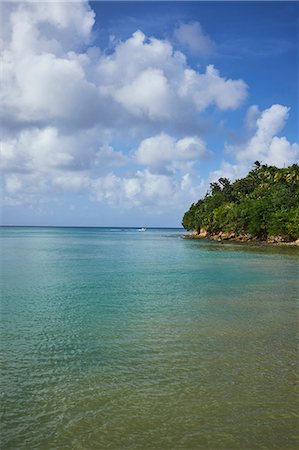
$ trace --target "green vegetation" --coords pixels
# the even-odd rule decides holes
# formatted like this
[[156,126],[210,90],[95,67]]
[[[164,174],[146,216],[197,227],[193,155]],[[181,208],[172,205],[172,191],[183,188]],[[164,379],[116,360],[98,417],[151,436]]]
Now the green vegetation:
[[199,231],[204,229],[211,235],[223,232],[235,233],[237,235],[248,235],[260,239],[266,239],[272,236],[280,236],[286,241],[291,241],[299,238],[299,165],[295,164],[287,168],[280,169],[273,166],[261,165],[257,160],[247,176],[232,183],[226,178],[221,178],[216,182],[210,184],[210,190],[203,199],[192,205],[184,215],[182,223],[185,229]]

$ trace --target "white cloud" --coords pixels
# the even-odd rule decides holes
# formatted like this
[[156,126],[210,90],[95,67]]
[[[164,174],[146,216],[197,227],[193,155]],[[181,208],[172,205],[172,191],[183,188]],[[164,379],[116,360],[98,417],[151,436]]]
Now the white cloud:
[[0,98],[3,106],[1,119],[11,127],[50,126],[76,129],[96,126],[126,134],[128,127],[134,127],[137,121],[142,121],[144,126],[165,125],[187,129],[193,123],[194,129],[201,122],[198,113],[213,105],[222,110],[238,108],[246,96],[247,87],[243,80],[224,79],[213,66],[208,66],[205,72],[201,73],[190,68],[183,53],[174,50],[169,41],[146,37],[141,31],[137,31],[128,39],[122,42],[116,41],[113,51],[107,54],[96,47],[86,47],[92,41],[92,27],[94,23],[94,14],[86,2],[66,3],[50,3],[28,2],[5,8],[6,24],[2,33],[2,87]]
[[129,112],[137,116],[145,116],[152,120],[164,118],[169,119],[172,115],[171,113],[174,103],[168,81],[164,75],[162,70],[158,69],[148,68],[139,74],[136,79],[129,84],[122,86],[114,92],[114,98]]
[[59,2],[24,2],[13,4],[5,4],[3,9],[5,24],[1,33],[2,50],[1,55],[2,66],[1,77],[2,86],[0,97],[3,106],[2,115],[5,122],[30,124],[41,122],[45,125],[53,125],[53,121],[69,122],[73,127],[92,123],[95,119],[96,111],[100,106],[96,84],[90,83],[86,75],[86,55],[84,60],[71,51],[89,43],[92,36],[91,32],[94,21],[94,13],[86,2],[69,3]]
[[191,23],[183,23],[175,30],[174,35],[175,38],[179,44],[195,53],[197,53],[205,55],[210,53],[214,50],[215,45],[208,35],[204,32],[199,22],[193,22]]
[[110,173],[103,177],[94,180],[92,184],[94,193],[96,198],[99,202],[106,202],[110,205],[126,208],[141,206],[157,211],[162,207],[176,208],[179,203],[182,208],[188,207],[189,203],[197,200],[199,196],[203,194],[203,181],[197,177],[193,176],[189,173],[185,174],[181,177],[175,177],[162,174],[154,174],[146,169],[145,170],[136,172],[133,176],[123,177],[118,176],[113,173]]
[[245,119],[245,124],[247,131],[251,131],[251,135],[242,145],[226,145],[226,153],[229,153],[235,161],[231,162],[226,161],[222,161],[220,168],[209,173],[209,182],[218,180],[221,177],[225,177],[233,181],[238,178],[245,176],[252,167],[255,161],[259,161],[263,164],[272,165],[279,167],[285,167],[298,162],[299,154],[299,147],[297,143],[290,143],[285,136],[281,137],[277,136],[283,129],[289,114],[289,108],[280,104],[275,104],[261,112],[255,104],[248,109]]
[[41,53],[46,52],[58,54],[75,48],[83,43],[88,43],[91,38],[91,31],[94,24],[94,19],[95,15],[87,2],[70,2],[66,4],[63,2],[32,2],[16,3],[18,5],[6,6],[6,10],[9,14],[10,30],[6,30],[5,37],[10,37],[10,41],[11,49],[18,54],[25,52]]
[[92,162],[93,166],[97,168],[98,166],[115,167],[121,166],[125,165],[128,161],[128,159],[122,152],[118,152],[113,149],[113,147],[107,144],[103,144],[98,151],[96,151],[94,159]]
[[187,64],[185,56],[180,52],[174,50],[169,42],[152,38],[148,39],[141,31],[137,31],[127,41],[119,43],[111,55],[101,55],[97,70],[101,80],[100,92],[105,97],[110,98],[121,104],[127,111],[136,116],[144,116],[151,120],[180,121],[184,114],[193,115],[206,109],[211,105],[216,105],[220,110],[234,109],[240,106],[247,94],[247,86],[243,80],[224,79],[213,66],[209,65],[204,73],[200,73],[190,68]]
[[[203,181],[191,172],[195,164],[211,154],[199,133],[202,113],[212,107],[222,111],[233,110],[241,106],[247,95],[247,85],[243,80],[226,78],[212,64],[200,70],[189,67],[185,54],[175,50],[169,41],[147,36],[139,30],[125,41],[111,40],[109,54],[93,46],[94,13],[86,2],[22,2],[3,5],[4,15],[0,46],[2,58],[1,86],[2,118],[6,127],[1,149],[1,163],[5,176],[6,193],[19,202],[31,202],[56,196],[61,192],[89,193],[99,201],[124,207],[143,206],[162,209],[167,206],[187,205],[205,193]],[[298,146],[279,136],[288,116],[288,108],[279,104],[261,112],[256,105],[249,109],[246,120],[249,137],[243,145],[229,147],[236,160],[232,163],[225,162],[211,177],[224,175],[234,179],[257,159],[267,164],[286,165],[297,159]],[[181,24],[175,32],[177,42],[194,52],[208,54],[213,48],[213,42],[203,31],[199,23]],[[131,158],[121,151],[120,143],[125,136],[127,148],[137,148]],[[136,163],[143,167],[136,171]]]
[[289,110],[286,106],[275,104],[269,108],[261,112],[255,123],[255,134],[242,146],[233,147],[231,148],[235,153],[237,161],[244,163],[252,163],[257,160],[261,161],[264,164],[275,165],[279,167],[287,166],[298,160],[298,146],[296,143],[292,144],[288,141],[286,137],[279,137],[277,136],[283,128],[288,117]]
[[187,137],[177,140],[166,134],[162,133],[162,134],[145,139],[140,144],[136,152],[135,157],[137,162],[148,167],[153,171],[174,171],[177,169],[181,169],[188,170],[196,162],[209,157],[211,153],[207,148],[203,140],[197,136]]
[[4,175],[4,185],[5,189],[3,193],[3,204],[14,205],[27,204],[31,205],[46,202],[50,199],[54,199],[54,194],[51,190],[49,184],[49,179],[40,173],[9,173]]
[[63,172],[62,174],[58,174],[54,175],[51,181],[54,187],[69,192],[81,193],[90,188],[91,181],[87,172]]
[[16,172],[17,173],[25,172],[30,173],[51,173],[51,171],[79,171],[86,170],[97,173],[108,167],[118,167],[123,165],[128,161],[123,153],[115,151],[112,147],[105,143],[99,143],[100,140],[92,134],[90,136],[83,132],[75,134],[67,135],[60,134],[58,129],[54,127],[47,127],[42,129],[36,128],[26,129],[20,132],[16,137],[12,138],[3,139],[0,150],[0,167],[3,172],[10,173]]
[[3,105],[2,116],[4,122],[12,127],[39,125],[44,126],[67,127],[76,130],[80,127],[88,128],[95,125],[121,131],[141,120],[145,123],[156,123],[182,126],[200,121],[196,114],[213,105],[223,110],[237,108],[246,96],[246,84],[241,80],[225,80],[213,66],[208,66],[206,72],[201,73],[189,68],[186,58],[181,52],[175,51],[169,41],[146,37],[141,31],[136,31],[127,41],[115,41],[113,53],[107,54],[94,47],[86,48],[92,40],[92,29],[94,22],[94,13],[86,2],[67,3],[61,2],[54,3],[27,2],[5,7],[5,25],[2,31],[2,89],[0,96]]
[[[10,110],[16,119],[29,122],[42,121],[46,123],[60,120],[62,124],[69,123],[74,127],[80,125],[93,124],[96,118],[97,110],[101,107],[96,86],[86,80],[84,72],[78,61],[56,57],[52,54],[32,55],[34,54],[24,55],[21,59],[10,60],[11,54],[5,53],[3,63],[4,79],[8,80],[7,90],[3,92],[2,99],[4,106]],[[10,85],[13,79],[16,85]]]
[[210,105],[214,104],[221,110],[235,109],[239,107],[247,96],[247,84],[242,80],[235,80],[222,78],[219,74],[219,71],[215,69],[213,65],[208,65],[205,73],[200,74],[191,69],[185,69],[183,82],[181,83],[178,91],[181,98],[189,99],[195,104],[197,111],[203,111]]
[[1,169],[6,172],[27,172],[42,171],[57,167],[62,168],[67,167],[72,161],[74,157],[70,154],[69,142],[60,142],[57,130],[51,126],[41,130],[37,128],[22,131],[18,137],[3,140],[0,151]]
[[269,150],[267,155],[265,159],[267,164],[271,164],[280,167],[286,167],[294,163],[298,163],[299,157],[299,147],[297,143],[292,144],[288,141],[286,137],[280,137],[274,136],[269,146]]
[[[112,168],[123,167],[127,172],[131,161],[121,152],[116,151],[106,143],[93,147],[93,135],[90,140],[83,132],[74,136],[60,135],[58,130],[52,126],[43,129],[35,128],[21,131],[18,136],[4,140],[1,147],[1,161],[7,197],[6,201],[12,203],[36,203],[43,200],[47,201],[67,192],[94,195],[97,201],[105,202],[112,206],[127,208],[143,206],[157,210],[163,206],[176,207],[180,202],[187,207],[188,201],[194,201],[202,191],[202,181],[189,171],[193,163],[208,155],[208,151],[203,141],[198,137],[186,137],[178,140],[166,134],[155,136],[141,142],[134,157],[136,161],[144,165],[145,169],[118,175],[112,171],[106,172]],[[181,174],[176,173],[177,168],[181,170]],[[82,155],[83,147],[86,154]]]
[[182,65],[186,65],[186,60],[183,54],[179,52],[174,52],[170,42],[152,38],[148,39],[145,34],[138,30],[130,38],[125,41],[117,43],[115,47],[114,52],[109,55],[102,55],[98,65],[97,70],[101,80],[102,90],[105,93],[113,94],[113,87],[127,85],[133,82],[141,73],[150,68],[163,70],[168,78],[177,69]]
[[247,165],[238,163],[239,164],[234,164],[226,161],[222,161],[219,169],[211,171],[208,178],[209,183],[213,182],[218,181],[219,178],[223,177],[228,179],[233,182],[233,181],[246,175],[248,171],[248,169]]

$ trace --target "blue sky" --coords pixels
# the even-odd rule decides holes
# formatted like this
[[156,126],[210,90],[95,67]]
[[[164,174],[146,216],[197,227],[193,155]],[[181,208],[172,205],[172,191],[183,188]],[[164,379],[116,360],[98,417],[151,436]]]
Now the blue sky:
[[1,129],[2,203],[2,224],[19,225],[127,226],[179,226],[184,211],[207,192],[210,182],[224,175],[233,180],[246,174],[255,160],[281,167],[298,162],[298,2],[142,2],[4,3],[2,7],[1,50],[3,60]]

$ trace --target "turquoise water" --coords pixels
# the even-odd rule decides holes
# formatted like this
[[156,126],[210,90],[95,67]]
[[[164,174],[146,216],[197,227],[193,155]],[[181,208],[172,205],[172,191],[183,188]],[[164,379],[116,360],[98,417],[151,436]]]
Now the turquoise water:
[[156,229],[141,233],[132,229],[36,228],[2,228],[0,245],[2,294],[1,309],[1,431],[3,449],[130,449],[295,449],[297,424],[295,395],[297,311],[296,302],[298,295],[298,250],[292,249],[252,246],[181,239],[179,230]]

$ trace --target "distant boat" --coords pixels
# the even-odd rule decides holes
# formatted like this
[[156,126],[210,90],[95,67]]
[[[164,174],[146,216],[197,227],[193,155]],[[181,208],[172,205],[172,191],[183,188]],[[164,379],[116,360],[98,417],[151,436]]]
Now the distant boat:
[[140,232],[145,232],[146,230],[147,229],[143,227],[137,230]]

